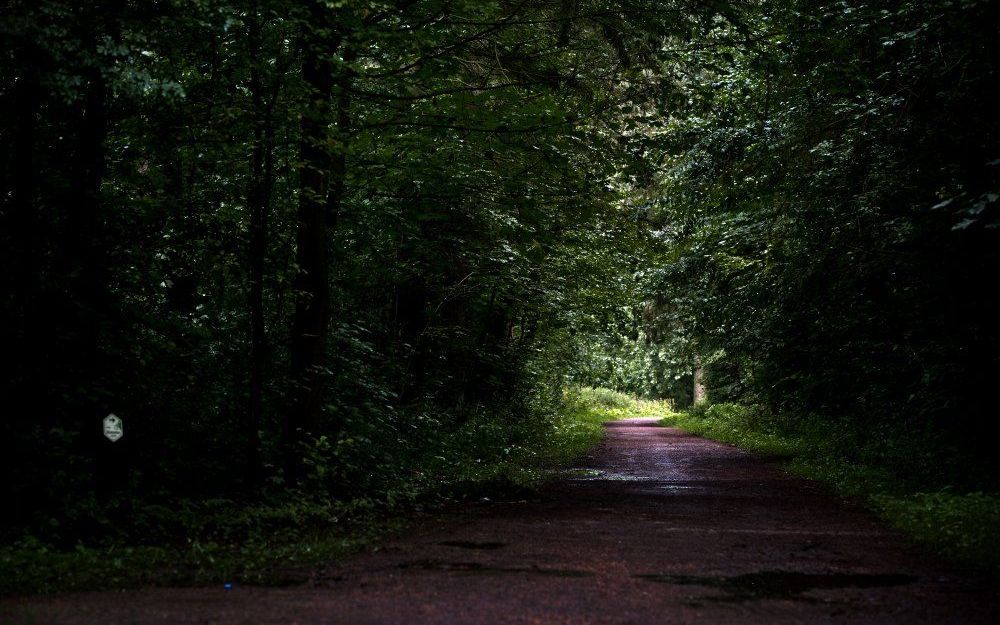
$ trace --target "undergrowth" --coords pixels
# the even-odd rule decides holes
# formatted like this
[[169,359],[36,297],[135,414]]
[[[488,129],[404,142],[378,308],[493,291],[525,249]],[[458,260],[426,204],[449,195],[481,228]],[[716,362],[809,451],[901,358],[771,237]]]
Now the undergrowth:
[[642,414],[663,414],[660,404],[635,402],[626,396],[602,389],[568,389],[563,396],[529,418],[513,415],[504,422],[491,415],[473,416],[457,429],[443,430],[413,458],[397,461],[397,472],[382,477],[379,486],[345,500],[316,494],[329,477],[317,462],[316,472],[299,491],[273,500],[253,503],[222,499],[128,506],[119,517],[127,520],[119,525],[104,520],[90,540],[61,545],[28,534],[0,548],[0,595],[45,593],[95,589],[118,589],[162,585],[248,584],[280,585],[305,581],[325,564],[372,545],[405,527],[422,513],[451,502],[520,498],[582,456],[601,439],[604,421]]
[[704,437],[736,445],[754,454],[784,461],[792,473],[829,484],[839,495],[860,500],[890,524],[944,558],[1000,576],[1000,503],[999,493],[978,491],[974,469],[963,465],[963,460],[931,437],[912,432],[882,428],[877,430],[865,429],[850,423],[824,423],[820,421],[780,419],[759,407],[728,403],[699,405],[684,412],[672,412],[661,422]]

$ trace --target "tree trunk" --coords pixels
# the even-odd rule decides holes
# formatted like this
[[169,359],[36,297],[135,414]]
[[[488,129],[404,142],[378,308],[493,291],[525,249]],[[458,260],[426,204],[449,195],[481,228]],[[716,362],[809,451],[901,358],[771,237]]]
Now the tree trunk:
[[703,371],[701,365],[700,357],[695,354],[693,376],[693,403],[696,404],[706,399],[706,390],[703,381]]
[[[332,42],[312,31],[305,38],[302,75],[310,95],[301,117],[300,174],[297,237],[296,303],[291,338],[291,372],[293,397],[284,430],[284,444],[286,479],[293,483],[301,477],[300,449],[308,432],[315,432],[322,406],[322,370],[324,366],[330,311],[329,256],[328,245],[345,190],[346,152],[344,145],[348,132],[349,112],[346,89],[339,94],[336,113],[332,110],[331,101],[336,84],[329,58],[339,46],[339,39]],[[313,24],[316,28],[329,21],[329,10],[317,3],[312,5]],[[332,114],[336,114],[337,134],[332,149],[328,127]]]
[[[22,72],[13,91],[13,133],[11,167],[11,213],[6,216],[9,221],[11,250],[5,250],[5,257],[11,262],[10,274],[4,274],[0,281],[5,294],[13,294],[11,300],[16,322],[5,328],[0,336],[13,336],[13,353],[5,360],[3,372],[7,379],[20,379],[21,401],[38,396],[36,382],[39,363],[45,360],[39,353],[46,351],[50,331],[37,315],[41,251],[40,222],[36,200],[36,142],[37,118],[41,97],[36,56],[41,53],[29,42],[24,40],[18,50],[17,59]],[[0,221],[0,227],[7,226],[7,221]]]
[[[5,210],[0,213],[0,229],[5,229],[2,238],[10,245],[0,253],[9,271],[0,276],[0,305],[8,306],[13,318],[0,329],[0,341],[10,352],[5,354],[0,367],[4,387],[13,391],[7,402],[11,406],[32,405],[38,414],[32,420],[44,427],[53,425],[53,395],[39,373],[47,352],[51,351],[52,332],[39,313],[41,251],[40,222],[36,197],[36,134],[40,97],[37,63],[39,52],[27,41],[22,41],[15,59],[21,73],[11,94],[13,136],[10,146],[3,145],[4,158],[11,163],[11,170],[3,174],[3,183],[10,182],[10,204],[0,200]],[[0,423],[0,471],[5,477],[0,493],[4,500],[16,502],[8,515],[12,525],[28,522],[28,511],[37,509],[46,496],[35,488],[31,488],[34,458],[22,442],[26,439],[18,431],[24,426],[11,417]]]
[[101,343],[109,338],[106,334],[110,309],[108,283],[108,258],[106,224],[101,192],[105,169],[105,145],[107,133],[107,84],[101,72],[95,69],[88,72],[83,114],[79,127],[75,178],[78,197],[72,209],[69,225],[67,250],[71,267],[70,288],[75,306],[70,359],[74,359],[70,384],[75,386],[74,420],[78,420],[82,443],[89,448],[87,455],[96,459],[97,492],[105,498],[123,489],[127,482],[124,448],[128,443],[124,441],[112,442],[104,438],[101,432],[101,420],[112,408],[108,403],[110,377],[106,353]]
[[15,290],[21,297],[23,329],[21,335],[27,341],[25,329],[31,325],[30,307],[36,290],[38,249],[38,220],[35,203],[35,142],[36,120],[40,94],[34,56],[37,52],[26,41],[21,50],[20,64],[23,72],[14,96],[15,106],[15,128],[13,146],[13,204],[12,226],[20,252],[15,256],[19,264],[15,277]]

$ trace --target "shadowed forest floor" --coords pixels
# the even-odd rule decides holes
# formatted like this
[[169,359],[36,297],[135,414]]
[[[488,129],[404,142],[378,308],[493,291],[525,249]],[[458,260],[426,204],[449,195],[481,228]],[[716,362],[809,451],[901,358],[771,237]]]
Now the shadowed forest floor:
[[4,623],[658,623],[824,623],[992,623],[1000,619],[997,597],[988,584],[953,572],[930,560],[860,510],[847,506],[812,482],[795,478],[735,448],[658,426],[654,417],[607,423],[606,439],[572,470],[528,500],[484,502],[451,508],[378,550],[317,571],[307,584],[287,588],[224,587],[83,593],[2,601],[0,615]]

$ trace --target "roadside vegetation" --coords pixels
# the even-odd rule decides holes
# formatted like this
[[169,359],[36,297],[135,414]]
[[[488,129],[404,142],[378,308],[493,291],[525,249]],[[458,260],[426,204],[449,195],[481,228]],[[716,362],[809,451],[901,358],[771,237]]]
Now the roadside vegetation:
[[1000,537],[995,529],[1000,526],[1000,494],[983,490],[983,481],[970,476],[981,475],[958,450],[942,448],[933,438],[921,438],[913,433],[885,428],[879,431],[864,430],[846,423],[832,424],[814,419],[779,419],[762,407],[729,403],[709,404],[705,403],[679,412],[670,412],[661,424],[680,428],[697,435],[736,445],[756,455],[782,461],[792,473],[827,484],[839,495],[862,502],[891,525],[946,559],[1000,575]]
[[128,524],[117,527],[108,524],[92,538],[67,545],[28,534],[12,545],[0,547],[0,594],[26,594],[168,585],[299,583],[322,573],[323,565],[365,548],[377,548],[379,541],[404,528],[423,514],[453,503],[523,498],[571,464],[601,440],[603,422],[620,418],[661,414],[663,402],[637,401],[623,394],[603,389],[577,388],[565,391],[546,414],[523,422],[523,427],[501,427],[488,420],[474,420],[442,438],[415,464],[402,468],[375,493],[347,501],[319,498],[304,491],[269,502],[250,504],[236,500],[180,501],[171,506],[153,504],[132,508]]

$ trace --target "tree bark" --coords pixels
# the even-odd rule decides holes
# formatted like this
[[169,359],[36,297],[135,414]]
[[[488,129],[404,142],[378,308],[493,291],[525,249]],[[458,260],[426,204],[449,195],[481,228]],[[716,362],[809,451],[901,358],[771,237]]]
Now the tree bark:
[[82,442],[90,448],[87,455],[97,460],[97,492],[105,498],[123,489],[127,481],[124,464],[124,443],[105,440],[101,432],[101,420],[110,409],[106,397],[110,380],[106,351],[102,348],[110,310],[108,284],[108,258],[106,224],[101,192],[105,170],[105,144],[107,133],[107,84],[100,70],[95,68],[88,72],[83,114],[79,123],[78,150],[75,166],[78,198],[72,208],[68,234],[69,266],[73,268],[70,278],[70,291],[74,300],[74,326],[71,334],[73,367],[72,377],[68,382],[75,386],[74,419],[79,421]]
[[700,358],[696,353],[694,360],[693,379],[693,403],[696,404],[706,399],[706,390],[703,381],[703,373]]
[[[329,9],[316,2],[312,7],[313,20],[304,40],[302,75],[310,97],[301,116],[300,173],[297,236],[296,304],[292,327],[291,356],[292,401],[284,429],[284,443],[286,479],[295,484],[301,477],[301,447],[309,433],[316,431],[322,406],[323,375],[330,311],[329,241],[345,191],[346,161],[345,145],[350,121],[346,76],[340,76],[341,87],[336,110],[330,105],[338,80],[334,75],[334,68],[327,59],[340,47],[341,38],[323,32],[322,25],[330,23]],[[331,139],[329,128],[331,117],[337,123],[336,136]]]

